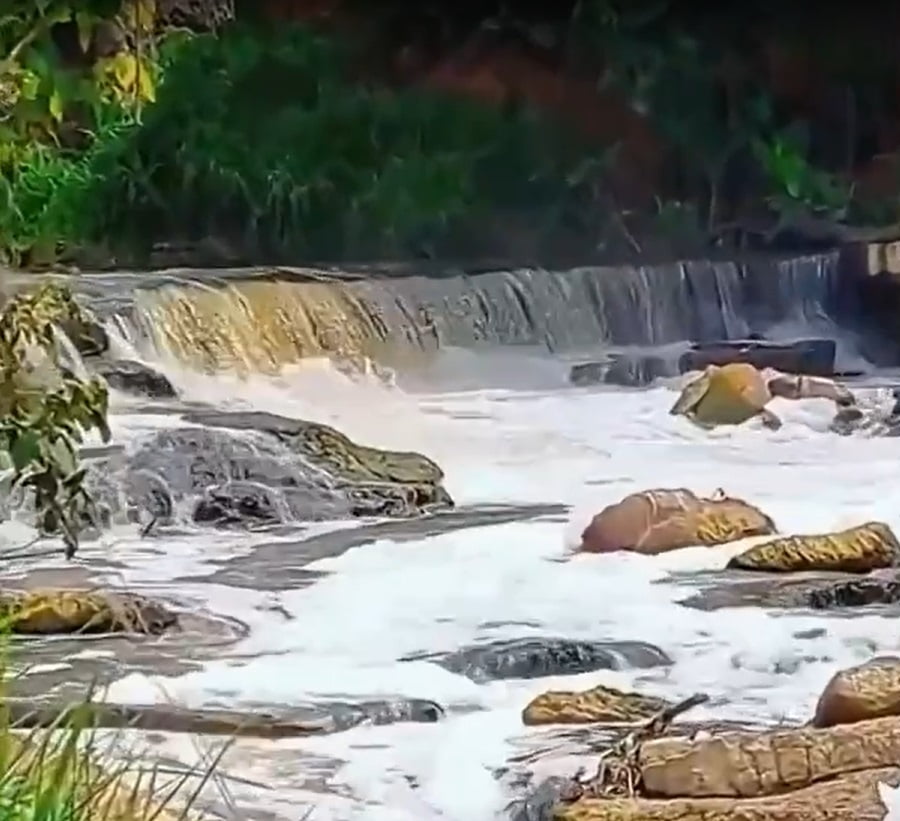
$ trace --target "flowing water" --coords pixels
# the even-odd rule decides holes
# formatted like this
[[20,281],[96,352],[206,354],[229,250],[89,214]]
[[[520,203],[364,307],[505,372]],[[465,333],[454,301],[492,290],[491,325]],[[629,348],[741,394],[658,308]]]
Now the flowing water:
[[[128,703],[171,701],[187,706],[274,707],[326,700],[404,696],[437,700],[448,714],[437,724],[396,724],[295,741],[239,741],[226,753],[208,808],[239,819],[410,821],[475,821],[497,817],[511,797],[503,771],[515,756],[547,744],[548,731],[522,727],[520,712],[530,698],[547,689],[582,689],[601,682],[674,698],[704,690],[713,700],[692,717],[774,722],[807,719],[824,682],[838,668],[900,647],[896,620],[883,614],[842,617],[738,608],[709,613],[676,604],[698,585],[682,574],[719,568],[748,542],[712,549],[690,548],[662,556],[568,554],[592,514],[632,491],[671,485],[709,494],[719,486],[764,508],[785,532],[830,530],[878,518],[900,529],[899,439],[839,437],[826,430],[834,409],[822,400],[772,403],[786,424],[776,433],[756,424],[706,433],[667,413],[676,395],[672,384],[637,390],[571,387],[566,379],[571,362],[619,346],[664,346],[674,351],[685,338],[720,338],[764,330],[787,336],[813,332],[838,336],[846,368],[866,366],[834,319],[836,260],[828,255],[787,262],[723,263],[638,270],[522,271],[483,275],[309,282],[310,274],[233,281],[180,274],[83,278],[77,287],[106,318],[121,353],[142,358],[167,374],[181,393],[179,402],[157,403],[115,395],[112,421],[116,442],[126,445],[144,431],[174,424],[186,405],[259,410],[328,423],[365,444],[424,452],[440,464],[458,508],[445,522],[321,523],[251,533],[189,528],[141,538],[136,527],[116,529],[82,548],[75,577],[177,595],[222,628],[211,638],[181,643],[81,640],[50,643],[34,676],[47,688],[101,672],[114,679],[107,698]],[[675,659],[672,667],[477,683],[426,661],[397,661],[416,651],[451,651],[480,640],[542,636],[653,642]],[[158,759],[193,765],[219,742],[158,733],[138,739]],[[58,577],[65,564],[53,555],[34,559],[33,579]],[[572,758],[550,756],[536,766],[572,772]],[[329,361],[329,352],[363,365],[352,372]],[[22,524],[0,530],[5,541],[23,540]],[[879,387],[862,388],[867,401],[882,401]]]

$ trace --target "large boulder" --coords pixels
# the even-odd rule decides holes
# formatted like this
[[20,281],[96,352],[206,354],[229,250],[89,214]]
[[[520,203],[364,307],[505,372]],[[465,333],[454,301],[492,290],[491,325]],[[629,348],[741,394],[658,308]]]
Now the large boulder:
[[699,497],[689,490],[682,488],[649,490],[629,495],[619,502],[605,508],[595,516],[582,534],[581,552],[603,553],[621,550],[653,554],[696,545],[713,546],[752,536],[771,535],[777,531],[774,522],[759,509],[740,499],[728,497],[722,492],[711,498]]
[[177,625],[177,616],[161,604],[133,594],[85,590],[45,588],[25,591],[15,590],[0,591],[0,622],[4,628],[15,634],[34,635],[46,635],[88,633],[118,633],[159,634]]
[[746,363],[760,370],[770,368],[789,373],[816,376],[833,376],[835,372],[836,342],[826,339],[808,339],[785,343],[750,339],[746,340],[720,341],[704,343],[695,343],[690,350],[684,353],[679,360],[679,370],[683,373],[704,369],[710,365],[725,365],[735,363]]
[[536,696],[524,709],[522,715],[523,723],[527,725],[562,724],[627,723],[646,721],[671,704],[664,699],[626,692],[613,688],[600,685],[584,691],[547,691]]
[[896,566],[900,557],[900,544],[888,525],[880,522],[870,522],[842,531],[833,533],[784,537],[753,546],[746,551],[732,558],[728,563],[728,568],[777,572],[816,571],[838,571],[864,573],[877,569]]
[[[186,511],[196,522],[223,524],[344,519],[352,517],[406,517],[453,507],[453,501],[442,484],[443,472],[426,456],[362,446],[328,426],[264,414],[233,414],[208,412],[191,414],[186,418],[194,425],[159,430],[148,437],[129,455],[125,482],[130,504],[143,509]],[[158,498],[168,494],[168,503]]]
[[480,682],[501,679],[527,679],[558,675],[569,675],[606,669],[647,668],[672,664],[672,660],[659,648],[645,642],[633,641],[597,641],[577,640],[549,637],[538,637],[495,641],[463,648],[457,651],[442,653],[419,653],[402,657],[401,661],[431,661],[450,671]]
[[840,671],[833,676],[820,696],[815,711],[813,722],[815,727],[827,727],[889,716],[900,716],[900,656],[875,657],[863,664]]
[[702,426],[709,427],[720,425],[738,425],[758,416],[771,427],[777,427],[777,420],[765,412],[765,407],[772,397],[767,381],[763,373],[750,364],[737,363],[723,366],[710,366],[685,386],[676,402],[669,411],[673,415],[683,415]]

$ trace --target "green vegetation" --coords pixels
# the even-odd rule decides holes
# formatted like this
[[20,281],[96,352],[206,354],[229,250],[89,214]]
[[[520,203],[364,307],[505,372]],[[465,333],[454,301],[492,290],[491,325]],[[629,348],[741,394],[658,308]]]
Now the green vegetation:
[[[546,25],[498,18],[488,28],[515,31],[530,44],[553,41],[582,77],[594,74],[601,94],[614,89],[650,122],[667,147],[657,214],[626,214],[612,189],[621,146],[581,142],[515,102],[496,107],[413,88],[393,88],[365,72],[379,60],[358,48],[363,37],[331,38],[295,24],[236,23],[216,33],[194,34],[166,25],[154,0],[18,0],[0,21],[0,259],[15,265],[90,260],[139,265],[151,258],[155,247],[217,247],[234,260],[275,262],[491,254],[504,247],[506,235],[528,236],[532,248],[593,252],[617,231],[637,250],[633,235],[648,231],[689,238],[698,249],[719,242],[729,228],[754,220],[790,226],[808,215],[830,221],[889,222],[897,218],[899,199],[863,202],[844,167],[822,166],[790,117],[778,110],[760,76],[739,54],[740,26],[724,17],[693,15],[682,26],[666,0],[625,5],[607,0],[577,1]],[[368,36],[382,39],[412,18],[464,38],[485,21],[473,14],[391,2],[370,18]]]
[[88,323],[67,290],[49,283],[32,293],[17,295],[5,304],[0,315],[0,463],[5,496],[21,488],[33,496],[39,528],[46,535],[61,534],[68,558],[74,555],[78,541],[78,534],[85,522],[94,520],[91,500],[84,488],[85,469],[79,465],[78,448],[86,432],[98,431],[104,441],[108,440],[106,385],[99,379],[83,380],[62,371],[58,365],[59,328],[65,327],[75,334]]

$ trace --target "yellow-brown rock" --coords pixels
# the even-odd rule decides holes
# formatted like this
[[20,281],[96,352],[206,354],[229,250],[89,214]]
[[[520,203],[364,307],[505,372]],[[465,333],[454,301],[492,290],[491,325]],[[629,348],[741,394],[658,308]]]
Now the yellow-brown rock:
[[740,499],[728,497],[722,492],[712,498],[699,497],[689,490],[682,489],[655,489],[629,495],[619,502],[605,508],[594,517],[582,535],[581,551],[602,553],[623,550],[652,554],[695,545],[713,546],[751,536],[770,535],[776,532],[775,523],[759,509]]
[[159,604],[132,594],[97,591],[44,588],[25,591],[13,590],[0,591],[0,629],[17,634],[45,635],[83,633],[131,633],[158,634],[177,623],[175,615]]
[[600,685],[584,691],[548,691],[537,696],[523,709],[522,718],[525,725],[612,723],[633,723],[647,720],[671,703],[663,699],[626,692],[613,688]]
[[642,798],[626,799],[602,799],[586,798],[556,807],[553,816],[554,821],[884,821],[886,811],[878,793],[878,784],[900,785],[900,769],[892,767],[847,774],[835,779],[779,795],[756,798],[681,798],[658,800]]
[[708,426],[728,424],[740,424],[760,414],[772,397],[764,373],[749,363],[731,363],[723,366],[709,365],[703,373],[686,385],[670,412],[677,415],[684,415],[701,425]]
[[841,724],[850,724],[880,717],[900,715],[900,657],[885,657],[875,658],[863,664],[840,671],[827,684],[818,701],[812,724],[818,727],[829,727]]
[[728,563],[729,568],[779,572],[812,571],[835,571],[864,573],[872,570],[896,566],[900,553],[900,544],[889,526],[880,522],[869,522],[853,528],[838,532],[814,535],[799,535],[780,538],[757,545],[734,557]]
[[729,732],[697,740],[673,737],[649,741],[641,745],[638,758],[643,793],[649,797],[707,797],[752,798],[802,788],[846,773],[895,765],[900,761],[900,718],[889,717],[826,728],[801,727],[763,732]]

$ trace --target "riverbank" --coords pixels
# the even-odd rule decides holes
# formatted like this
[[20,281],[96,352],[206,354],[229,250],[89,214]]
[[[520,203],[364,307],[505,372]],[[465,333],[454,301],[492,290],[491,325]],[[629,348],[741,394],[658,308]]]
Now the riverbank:
[[[725,114],[719,110],[720,79],[713,69],[728,51],[716,52],[701,32],[671,21],[671,29],[603,29],[605,47],[617,62],[603,70],[590,64],[585,77],[560,73],[562,97],[592,73],[598,111],[612,94],[657,147],[653,167],[669,167],[672,179],[660,178],[638,198],[622,181],[625,166],[634,167],[634,129],[602,134],[580,130],[545,101],[516,93],[488,98],[436,80],[430,72],[401,79],[373,66],[372,42],[364,49],[349,27],[238,18],[204,33],[171,32],[162,18],[139,19],[140,37],[123,30],[100,59],[95,41],[109,19],[91,19],[93,43],[74,63],[42,78],[35,102],[22,95],[23,74],[11,107],[12,141],[0,162],[9,207],[0,216],[7,261],[32,267],[109,268],[343,262],[354,259],[428,259],[501,257],[538,262],[576,258],[583,262],[644,263],[755,248],[809,251],[840,244],[864,225],[891,233],[898,220],[889,190],[874,197],[845,169],[819,164],[813,145],[796,136],[803,117],[778,111],[772,89],[748,87]],[[696,88],[689,105],[674,115],[667,106],[669,82]],[[26,51],[47,61],[55,52],[49,29],[29,42]],[[89,84],[92,96],[66,98],[62,91],[72,77]],[[638,46],[654,59],[636,68],[625,53]],[[583,20],[573,29],[580,38],[591,26]],[[633,69],[642,78],[638,86],[628,83]],[[304,77],[304,82],[281,83],[282,77]]]

